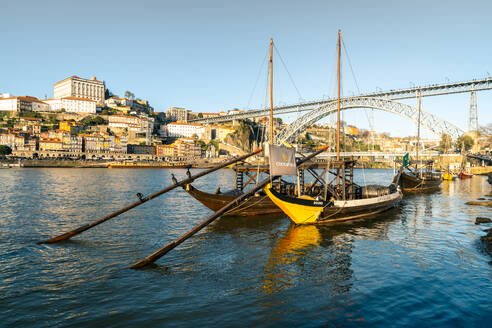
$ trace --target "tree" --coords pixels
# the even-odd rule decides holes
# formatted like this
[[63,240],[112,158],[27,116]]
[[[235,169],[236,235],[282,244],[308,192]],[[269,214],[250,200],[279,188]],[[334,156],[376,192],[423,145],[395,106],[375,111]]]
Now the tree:
[[107,121],[102,118],[103,117],[97,116],[89,116],[80,121],[83,124],[87,126],[103,125],[107,124]]
[[8,155],[12,153],[12,149],[8,146],[4,145],[0,145],[0,155]]
[[443,134],[442,134],[439,146],[439,150],[442,152],[447,152],[450,147],[451,147],[452,141],[451,136],[445,133]]
[[467,135],[463,135],[459,137],[456,142],[456,149],[461,152],[463,149],[463,151],[467,151],[471,149],[474,144],[474,142],[473,138]]
[[113,92],[106,88],[105,91],[105,99],[108,99],[116,95]]
[[199,119],[203,118],[203,114],[202,113],[198,113],[198,118],[201,118]]
[[128,91],[125,91],[124,97],[129,99],[133,99],[132,100],[136,97],[135,96],[132,92],[127,90]]

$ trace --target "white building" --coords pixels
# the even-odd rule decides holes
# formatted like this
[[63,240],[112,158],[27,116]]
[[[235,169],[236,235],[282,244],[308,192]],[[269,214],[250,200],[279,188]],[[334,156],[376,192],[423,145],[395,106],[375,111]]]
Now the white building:
[[90,80],[81,78],[77,76],[72,76],[54,84],[54,98],[59,99],[68,97],[85,98],[96,101],[96,106],[104,106],[105,94],[105,87],[104,82],[96,80],[96,79],[93,75]]
[[178,107],[172,107],[166,110],[166,119],[173,122],[180,121],[187,122],[188,120],[189,113],[190,111],[186,109]]
[[54,112],[58,112],[64,110],[65,112],[86,113],[96,113],[96,101],[89,99],[85,98],[69,97],[65,97],[60,99],[46,99],[42,101],[49,105],[49,110]]
[[0,98],[0,111],[31,111],[42,112],[49,111],[49,105],[48,105],[35,97],[25,96],[21,96],[17,97]]
[[168,137],[176,138],[180,138],[185,137],[190,138],[196,134],[201,140],[205,132],[205,128],[201,124],[187,123],[179,123],[175,122],[169,124],[166,126],[167,132]]
[[125,128],[129,131],[133,131],[137,133],[145,133],[151,135],[154,125],[154,119],[149,117],[139,117],[124,115],[110,115],[108,118],[109,123],[108,126],[110,128]]

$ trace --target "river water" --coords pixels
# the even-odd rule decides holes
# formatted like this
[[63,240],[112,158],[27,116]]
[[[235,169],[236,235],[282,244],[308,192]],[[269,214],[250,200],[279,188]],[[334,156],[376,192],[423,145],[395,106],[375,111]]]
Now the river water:
[[[492,208],[465,205],[465,201],[478,199],[492,190],[482,175],[463,181],[444,182],[440,192],[405,197],[399,206],[372,219],[324,226],[293,226],[287,217],[221,218],[159,260],[156,267],[132,271],[129,266],[174,239],[212,213],[181,190],[177,189],[79,235],[70,241],[58,244],[35,245],[40,241],[88,223],[136,200],[135,192],[149,194],[169,185],[171,172],[180,178],[185,176],[185,170],[77,169],[0,169],[0,327],[129,327],[142,326],[177,327],[204,326],[208,327],[261,326],[337,327],[366,326],[418,326],[489,327],[492,319],[492,258],[481,250],[479,239],[486,226],[473,224],[477,216],[492,216]],[[222,190],[232,186],[233,174],[231,170],[222,170],[194,182],[195,187],[213,192],[219,184]],[[359,179],[368,182],[389,183],[392,174],[391,170],[367,170]]]

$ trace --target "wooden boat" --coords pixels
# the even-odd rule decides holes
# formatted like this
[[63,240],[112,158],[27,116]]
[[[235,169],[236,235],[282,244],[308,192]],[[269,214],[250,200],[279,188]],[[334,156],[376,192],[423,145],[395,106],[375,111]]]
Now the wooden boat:
[[[389,186],[374,185],[360,186],[355,183],[353,171],[356,161],[348,158],[340,158],[340,65],[341,43],[341,30],[338,34],[338,74],[337,147],[337,161],[331,162],[325,170],[327,177],[324,182],[318,175],[319,188],[312,186],[307,190],[298,186],[298,193],[297,197],[292,196],[274,189],[270,183],[264,189],[269,198],[296,224],[321,224],[330,222],[360,218],[376,214],[394,207],[401,200],[403,195],[399,185],[403,166],[399,170]],[[328,173],[335,176],[331,183],[328,182]]]
[[[403,192],[423,192],[428,191],[435,190],[439,189],[442,182],[442,178],[440,174],[432,170],[433,161],[426,161],[426,170],[413,170],[412,171],[410,167],[406,167],[406,170],[402,172],[400,184]],[[410,166],[415,163],[411,162]],[[417,164],[415,164],[415,168],[417,168]]]
[[[227,213],[228,215],[243,216],[252,216],[270,214],[281,214],[282,212],[268,197],[264,192],[258,192]],[[235,190],[223,193],[220,192],[216,193],[208,193],[199,190],[190,184],[187,184],[185,190],[189,194],[205,206],[214,211],[217,211],[242,194],[242,192]]]
[[[433,171],[433,161],[429,160],[425,161],[419,160],[420,136],[421,99],[422,95],[420,90],[417,95],[418,121],[416,152],[416,160],[408,162],[408,165],[404,165],[406,170],[402,172],[400,182],[403,192],[425,192],[439,189],[442,181],[442,176],[438,173]],[[408,161],[408,153],[406,156],[406,161]]]
[[[331,222],[360,218],[376,214],[389,209],[398,204],[403,195],[399,186],[400,173],[402,168],[389,186],[374,185],[360,186],[354,184],[352,178],[346,179],[339,185],[331,186],[326,186],[327,192],[325,198],[323,195],[307,194],[296,197],[289,196],[272,188],[270,184],[266,186],[264,190],[272,201],[296,224],[321,224]],[[336,166],[344,166],[344,171],[349,177],[353,172],[354,160],[344,159],[333,164]]]
[[461,172],[459,174],[459,178],[461,179],[465,179],[473,177],[473,174],[465,172],[465,170],[461,170]]
[[[221,193],[219,187],[216,193],[209,193],[199,190],[190,184],[187,185],[185,189],[191,196],[210,209],[214,211],[218,210],[245,192],[248,185],[255,184],[262,173],[268,173],[270,168],[263,166],[254,166],[236,163],[227,167],[234,170],[235,174],[235,189],[227,192]],[[227,213],[228,215],[243,216],[253,216],[269,214],[282,214],[282,210],[275,205],[268,197],[265,192],[261,191],[244,201]],[[273,51],[273,40],[270,40],[270,70],[273,69],[272,61]],[[273,102],[272,100],[270,113],[271,119],[271,129],[273,128],[273,122],[272,118],[273,108]],[[270,92],[272,96],[273,79],[270,79],[271,83]],[[285,183],[281,186],[284,188],[289,184]],[[272,132],[270,129],[270,142],[271,140]]]
[[443,180],[450,181],[454,180],[455,177],[454,176],[448,169],[442,176]]

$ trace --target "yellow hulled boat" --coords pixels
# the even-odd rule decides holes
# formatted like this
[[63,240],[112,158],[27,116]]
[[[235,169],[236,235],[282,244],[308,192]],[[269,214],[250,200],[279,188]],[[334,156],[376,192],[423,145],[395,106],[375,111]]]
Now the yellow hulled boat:
[[446,171],[443,175],[442,177],[444,181],[445,180],[450,181],[454,179],[454,175],[448,171]]

